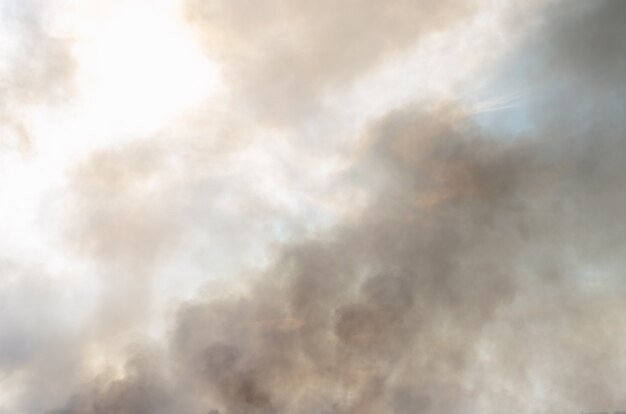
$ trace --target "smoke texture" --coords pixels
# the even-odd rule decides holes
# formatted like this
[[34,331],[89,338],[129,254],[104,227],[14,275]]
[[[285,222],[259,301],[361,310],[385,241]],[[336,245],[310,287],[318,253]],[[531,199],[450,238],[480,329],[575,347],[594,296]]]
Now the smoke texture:
[[[513,78],[505,87],[525,89],[523,127],[513,130],[487,125],[461,100],[422,101],[399,107],[367,123],[335,184],[338,192],[363,196],[366,202],[346,205],[349,213],[324,231],[302,233],[279,244],[267,266],[247,271],[225,289],[206,289],[178,306],[169,321],[165,344],[147,340],[126,350],[123,368],[81,377],[68,399],[44,411],[50,414],[256,414],[569,413],[626,410],[626,397],[621,382],[626,372],[625,294],[626,202],[626,1],[590,2],[552,2],[540,10],[531,31],[505,59],[530,62],[525,74],[511,64],[499,67],[498,80]],[[380,2],[271,2],[265,5],[243,2],[205,2],[189,0],[187,14],[209,51],[225,59],[227,78],[253,118],[292,130],[321,101],[326,89],[345,82],[429,31],[446,27],[473,10],[474,4],[400,1],[379,13]],[[152,268],[191,230],[191,202],[179,176],[171,180],[161,150],[146,153],[141,145],[97,154],[73,174],[74,228],[65,241],[105,265],[116,285],[131,286],[127,295],[114,293],[102,304],[101,319],[116,314],[116,321],[139,313],[143,283],[148,297]],[[154,179],[162,184],[142,193]],[[194,172],[205,159],[186,170]]]

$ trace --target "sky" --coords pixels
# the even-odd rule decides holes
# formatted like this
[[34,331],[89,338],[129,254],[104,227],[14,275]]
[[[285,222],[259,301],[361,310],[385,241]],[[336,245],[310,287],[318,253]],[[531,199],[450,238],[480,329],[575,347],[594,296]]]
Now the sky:
[[586,413],[626,410],[626,395],[621,386],[626,370],[626,63],[626,2],[619,0],[262,0],[0,0],[0,414],[319,414]]

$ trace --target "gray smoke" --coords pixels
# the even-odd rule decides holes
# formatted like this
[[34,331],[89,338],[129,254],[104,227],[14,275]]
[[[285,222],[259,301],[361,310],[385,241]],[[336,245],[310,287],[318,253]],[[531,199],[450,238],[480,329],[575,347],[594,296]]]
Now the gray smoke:
[[[554,3],[517,53],[535,63],[521,81],[529,91],[525,129],[515,134],[483,127],[459,102],[421,103],[398,109],[371,123],[362,137],[364,144],[336,185],[347,191],[356,187],[366,192],[371,203],[326,233],[303,238],[282,246],[273,265],[248,277],[246,290],[202,297],[182,304],[173,321],[165,348],[132,350],[123,378],[103,375],[82,385],[55,414],[136,413],[312,414],[317,413],[543,413],[617,410],[626,406],[620,382],[626,373],[624,282],[626,187],[626,126],[625,122],[626,1],[599,1],[591,3]],[[318,44],[303,47],[295,68],[306,68],[329,45],[327,60],[336,72],[312,72],[310,79],[296,70],[299,88],[318,90],[364,60],[374,59],[374,51],[343,55],[344,47],[325,38]],[[158,210],[145,205],[156,216],[147,215],[151,243],[136,247],[132,241],[118,255],[115,243],[91,245],[96,255],[114,254],[127,265],[133,256],[157,255],[161,230]],[[243,35],[228,37],[245,44],[273,29],[274,19],[264,18],[268,28],[246,23],[253,17],[229,13],[228,6],[254,15],[255,9],[225,5],[206,15],[231,17],[222,24]],[[291,103],[291,87],[273,83],[284,74],[271,68],[281,59],[263,64],[257,78],[244,77],[244,89],[257,84],[272,89],[279,107]],[[323,27],[302,8],[275,5],[292,19],[305,18],[303,37],[321,35]],[[375,19],[373,31],[386,31],[395,19]],[[341,5],[333,16],[351,16],[353,6]],[[342,38],[343,28],[332,21],[321,21],[340,33],[328,35]],[[368,20],[357,14],[340,22]],[[372,42],[386,51],[386,41]],[[369,27],[360,36],[369,39]],[[308,99],[318,92],[304,91]],[[191,3],[204,10],[205,4]]]
[[235,102],[244,110],[256,115],[261,122],[284,127],[305,119],[323,108],[325,95],[334,87],[350,84],[356,77],[386,59],[392,58],[427,34],[447,28],[469,16],[484,2],[474,0],[452,1],[397,0],[383,4],[373,0],[339,2],[327,0],[313,2],[297,0],[275,0],[258,2],[217,0],[213,1],[187,0],[187,15],[206,47],[207,52],[222,62],[225,78],[236,91]]

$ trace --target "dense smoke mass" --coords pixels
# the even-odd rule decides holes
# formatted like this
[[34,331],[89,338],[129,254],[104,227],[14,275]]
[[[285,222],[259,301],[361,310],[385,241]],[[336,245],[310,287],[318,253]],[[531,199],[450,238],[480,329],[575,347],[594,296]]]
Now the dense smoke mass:
[[[80,149],[63,158],[59,176],[44,193],[35,220],[45,247],[8,250],[0,259],[0,390],[11,396],[0,400],[0,413],[91,414],[274,414],[553,413],[612,412],[626,409],[621,380],[626,374],[626,278],[626,117],[626,3],[619,0],[505,2],[455,1],[268,1],[184,0],[177,11],[200,53],[218,64],[222,91],[193,104],[150,133],[127,132],[124,137]],[[45,17],[56,8],[72,16],[82,15],[60,3],[8,2],[0,10],[3,24],[12,25],[17,40],[37,47],[17,53],[1,73],[0,127],[9,138],[21,124],[83,99],[71,81],[81,69],[80,54],[71,51],[73,39],[46,34]],[[54,147],[35,125],[27,147],[0,146],[32,168],[47,169],[32,161]],[[454,73],[437,62],[461,67],[445,90],[430,89],[413,78],[433,79]],[[385,88],[376,87],[378,73],[402,73]],[[28,57],[37,60],[20,75],[39,80],[21,83],[17,66]],[[3,223],[10,243],[24,244],[17,229]],[[58,100],[58,87],[68,96]]]

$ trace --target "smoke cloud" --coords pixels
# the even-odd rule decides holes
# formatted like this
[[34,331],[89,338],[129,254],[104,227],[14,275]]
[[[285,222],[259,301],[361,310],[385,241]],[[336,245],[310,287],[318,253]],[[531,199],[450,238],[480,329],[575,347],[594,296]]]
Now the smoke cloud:
[[[92,154],[69,171],[62,243],[76,255],[94,261],[107,287],[85,333],[69,337],[55,356],[76,354],[79,366],[92,344],[121,348],[122,362],[90,370],[69,364],[68,390],[38,396],[34,380],[26,383],[21,406],[52,414],[194,414],[533,413],[617,411],[626,407],[620,381],[626,373],[626,317],[624,268],[626,192],[625,140],[626,2],[552,2],[536,10],[528,32],[489,74],[479,75],[505,90],[523,89],[527,96],[514,107],[484,115],[474,113],[463,96],[422,100],[394,108],[364,124],[354,145],[340,155],[345,165],[334,171],[332,189],[319,190],[312,184],[293,197],[300,202],[341,203],[341,212],[323,225],[297,225],[309,217],[271,199],[277,195],[252,184],[261,168],[244,155],[246,150],[276,132],[296,139],[329,90],[352,81],[431,33],[448,29],[474,13],[482,4],[471,2],[270,2],[266,4],[189,0],[184,11],[208,54],[222,62],[232,102],[241,102],[241,116],[192,126],[207,133],[182,138],[171,132]],[[159,269],[172,257],[201,258],[184,255],[196,245],[242,263],[251,252],[250,238],[267,244],[260,266],[217,266],[221,270],[237,272],[177,303],[168,314],[162,339],[135,335],[158,301]],[[287,145],[274,153],[285,189],[300,189],[307,180],[305,157]],[[30,361],[0,334],[0,373]],[[515,119],[516,125],[502,126],[500,118]],[[224,144],[226,137],[236,136],[236,144]],[[173,273],[183,281],[185,267]]]
[[[75,63],[69,49],[69,40],[50,32],[51,11],[38,0],[18,1],[7,0],[2,6],[0,13],[0,20],[7,35],[4,40],[6,51],[3,58],[7,63],[0,71],[0,125],[3,131],[0,141],[0,148],[11,150],[16,148],[23,151],[30,149],[31,143],[29,119],[25,114],[25,109],[46,107],[66,101],[72,96],[72,79],[75,67]],[[13,36],[8,36],[11,30]]]
[[351,83],[356,77],[387,58],[392,58],[430,32],[447,28],[471,14],[481,2],[475,1],[395,1],[382,7],[377,1],[344,2],[322,1],[317,2],[277,0],[263,3],[188,0],[187,5],[188,18],[203,40],[208,53],[218,57],[223,64],[226,80],[232,83],[239,103],[256,116],[260,122],[283,125],[306,119],[310,114],[323,108],[325,96],[335,87]]

